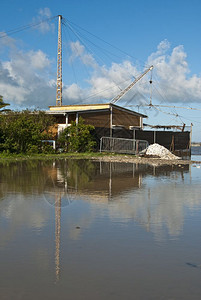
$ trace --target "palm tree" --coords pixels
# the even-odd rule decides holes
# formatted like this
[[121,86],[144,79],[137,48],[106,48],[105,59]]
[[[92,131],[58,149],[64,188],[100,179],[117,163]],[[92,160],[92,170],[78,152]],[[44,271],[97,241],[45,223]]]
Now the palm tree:
[[11,105],[9,104],[4,102],[3,98],[4,97],[0,95],[0,112],[9,111],[11,110],[7,109],[1,109],[4,108],[6,106]]

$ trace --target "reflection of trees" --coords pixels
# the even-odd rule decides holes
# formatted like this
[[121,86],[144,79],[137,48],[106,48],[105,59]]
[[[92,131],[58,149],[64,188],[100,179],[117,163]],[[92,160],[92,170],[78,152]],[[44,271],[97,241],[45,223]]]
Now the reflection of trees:
[[51,168],[53,162],[47,161],[43,161],[31,160],[29,161],[24,161],[16,162],[1,164],[0,181],[0,189],[1,193],[5,194],[7,192],[11,191],[14,193],[21,193],[25,195],[34,192],[39,194],[43,192],[43,187],[45,183],[47,177],[47,173],[46,168]]
[[[182,230],[184,217],[184,203],[188,206],[193,205],[193,199],[197,199],[192,190],[191,194],[185,202],[179,202],[180,196],[184,197],[189,188],[183,193],[186,189],[185,178],[185,174],[188,170],[189,166],[160,166],[156,167],[148,165],[98,162],[93,162],[89,160],[77,160],[63,159],[59,160],[40,161],[35,160],[7,163],[1,165],[0,182],[0,196],[1,202],[8,193],[23,195],[23,211],[29,205],[25,203],[28,195],[42,195],[42,199],[46,199],[48,203],[54,206],[56,215],[60,215],[59,211],[62,207],[71,204],[78,196],[82,196],[84,200],[94,203],[96,202],[109,203],[113,202],[113,205],[107,207],[108,213],[111,219],[120,218],[125,222],[132,219],[134,220],[159,236],[164,229],[164,224],[171,236],[179,234]],[[153,188],[146,179],[155,177]],[[181,182],[182,191],[175,187],[175,182]],[[56,226],[57,238],[59,235],[59,227],[56,222]],[[57,208],[58,201],[55,201],[59,196],[60,202]],[[171,179],[167,183],[167,178]],[[16,203],[12,203],[13,208]]]
[[[57,191],[70,192],[71,190],[75,193],[78,192],[80,193],[105,194],[117,195],[135,187],[139,188],[141,184],[141,178],[149,176],[176,176],[183,177],[184,172],[188,172],[188,166],[184,166],[181,168],[177,166],[159,166],[157,167],[145,165],[117,163],[107,163],[93,162],[89,160],[78,160],[65,159],[61,160],[46,160],[42,161],[38,160],[34,160],[15,162],[1,164],[0,183],[0,199],[2,199],[7,192],[27,194],[42,194],[46,191],[59,192]],[[110,186],[110,191],[108,190]]]
[[[78,161],[70,160],[66,161],[64,160],[49,161],[31,160],[29,161],[24,161],[1,164],[0,183],[0,194],[2,198],[6,192],[12,191],[13,193],[18,192],[25,194],[35,193],[40,194],[44,192],[44,187],[49,188],[53,187],[53,182],[56,187],[62,187],[63,183],[68,179],[69,186],[75,187],[77,184],[80,187],[85,186],[88,181],[93,177],[94,169],[94,165],[89,161]],[[58,175],[58,171],[62,176],[62,180],[59,180]]]

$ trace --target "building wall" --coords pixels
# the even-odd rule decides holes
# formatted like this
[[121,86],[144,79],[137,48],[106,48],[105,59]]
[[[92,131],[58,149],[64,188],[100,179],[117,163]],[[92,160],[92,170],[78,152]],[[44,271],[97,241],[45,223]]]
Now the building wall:
[[190,137],[190,132],[186,131],[184,132],[164,131],[145,131],[139,130],[141,131],[136,131],[135,135],[136,139],[146,140],[150,143],[148,144],[153,144],[154,142],[164,146],[165,147],[170,150],[182,150],[189,149]]
[[110,128],[110,115],[109,111],[102,111],[104,112],[90,113],[80,113],[79,116],[80,116],[84,119],[85,123],[85,124],[89,124],[94,126],[95,127],[101,127]]
[[[127,129],[129,129],[129,126],[134,126],[139,127],[140,125],[140,116],[135,116],[129,113],[113,108],[112,113],[112,124],[115,125],[121,125]],[[101,127],[110,128],[110,111],[104,111],[106,112],[88,113],[82,113],[78,115],[82,116],[85,121],[85,124],[90,124],[94,126],[95,127]]]
[[[190,132],[181,132],[165,131],[161,131],[153,132],[155,131],[134,130],[136,131],[125,129],[113,129],[112,132],[112,137],[116,138],[120,138],[133,139],[135,136],[135,139],[148,141],[149,144],[157,143],[163,146],[172,151],[181,150],[185,150],[189,149],[190,137]],[[98,127],[100,128],[95,128],[96,138],[97,144],[99,148],[100,143],[100,139],[102,136],[109,137],[110,137],[110,130],[106,128],[102,128]],[[155,142],[154,139],[154,135],[155,137]]]
[[53,117],[56,119],[56,123],[59,124],[65,124],[66,123],[66,119],[65,115],[58,115]]
[[[79,112],[78,114],[79,118],[80,116],[84,119],[85,123],[85,124],[89,124],[94,126],[95,127],[101,127],[110,128],[110,111],[108,110],[109,111],[90,112],[92,113]],[[130,113],[119,110],[113,107],[112,112],[112,124],[115,125],[120,125],[129,130],[129,126],[141,127],[140,126],[140,116],[135,116]],[[68,122],[69,124],[76,120],[76,113],[68,113]],[[65,116],[61,115],[62,116],[56,116],[57,123],[60,124],[65,124],[66,122]]]
[[125,126],[126,129],[129,129],[129,125],[130,126],[140,127],[140,116],[136,116],[130,113],[119,110],[115,108],[113,108],[113,125],[121,125]]

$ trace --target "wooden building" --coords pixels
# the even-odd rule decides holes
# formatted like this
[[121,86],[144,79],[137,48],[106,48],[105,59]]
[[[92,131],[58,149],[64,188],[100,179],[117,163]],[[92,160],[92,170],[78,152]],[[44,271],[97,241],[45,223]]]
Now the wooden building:
[[139,130],[143,129],[143,118],[146,118],[147,116],[125,108],[116,105],[111,103],[104,104],[93,104],[73,105],[53,106],[49,106],[50,110],[46,112],[53,115],[56,118],[58,126],[58,133],[68,126],[74,121],[78,124],[79,117],[82,117],[85,123],[85,124],[89,124],[94,126],[99,137],[104,136],[113,136],[113,132],[117,130],[126,130],[133,131],[134,129]]
[[[176,153],[181,150],[190,153],[191,145],[191,138],[192,130],[185,130],[182,128],[178,131],[171,130],[173,126],[167,126],[171,128],[161,128],[159,130],[153,126],[152,130],[144,130],[143,121],[147,116],[111,103],[102,104],[92,104],[72,105],[54,106],[50,106],[46,114],[50,114],[54,116],[56,120],[56,133],[57,135],[67,127],[69,127],[74,120],[77,124],[80,116],[84,119],[85,124],[89,124],[95,126],[95,135],[97,142],[97,147],[99,147],[100,138],[105,137],[122,138],[129,139],[146,140],[150,144],[157,143]],[[164,130],[168,129],[168,131]]]

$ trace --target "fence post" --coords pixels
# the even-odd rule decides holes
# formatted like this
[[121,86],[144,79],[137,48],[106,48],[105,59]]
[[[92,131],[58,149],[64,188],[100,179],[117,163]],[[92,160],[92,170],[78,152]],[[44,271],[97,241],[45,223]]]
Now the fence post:
[[139,142],[139,140],[137,140],[136,143],[136,152],[138,155]]
[[156,131],[154,131],[154,145],[156,142]]
[[110,108],[110,137],[112,137],[112,126],[113,122],[112,117],[113,117],[112,106]]
[[101,136],[100,143],[100,154],[102,151],[102,138]]

